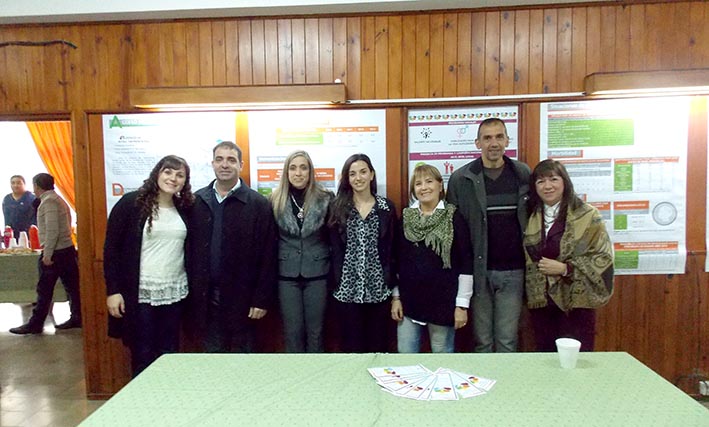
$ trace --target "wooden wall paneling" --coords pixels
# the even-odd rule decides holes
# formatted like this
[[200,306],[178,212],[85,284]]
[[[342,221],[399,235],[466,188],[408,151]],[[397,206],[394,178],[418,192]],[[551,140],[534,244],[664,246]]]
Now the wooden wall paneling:
[[[252,50],[253,43],[252,42],[252,20],[240,20],[232,23],[236,26],[236,40],[230,36],[227,40],[227,59],[228,69],[233,70],[238,70],[238,73],[234,72],[229,72],[227,76],[227,85],[254,85],[254,59],[259,58],[261,59],[260,65],[263,65],[263,55]],[[230,41],[237,46],[229,46]],[[228,34],[234,32],[227,30]]]
[[691,20],[689,3],[681,2],[674,5],[674,21],[668,26],[671,43],[666,43],[665,52],[672,52],[674,57],[672,63],[665,66],[677,69],[688,68],[690,63],[691,33],[691,28],[689,24]]
[[456,96],[470,96],[471,92],[472,76],[472,30],[472,15],[469,13],[459,13],[457,16],[457,55],[456,74],[457,72]]
[[[265,25],[264,20],[250,20],[249,24],[251,31],[249,39],[251,43],[249,50],[251,54],[251,82],[255,85],[266,85],[266,62],[265,29]],[[240,75],[240,79],[248,77],[245,75]],[[240,44],[244,43],[242,38],[240,36]]]
[[645,20],[645,5],[633,5],[628,7],[630,10],[630,51],[629,66],[631,70],[640,70],[644,69],[645,61],[645,48],[646,44],[645,40],[647,30]]
[[160,25],[156,23],[143,25],[143,30],[140,34],[142,37],[141,42],[146,48],[141,52],[146,56],[143,58],[146,68],[146,85],[150,87],[158,87],[163,84],[162,77],[161,61],[160,54],[162,39],[160,32]]
[[[38,47],[25,47],[27,61],[26,65],[27,69],[27,86],[28,93],[32,96],[45,92],[44,83],[44,72],[36,72],[33,70],[44,70],[45,66],[44,60],[46,47],[36,46]],[[39,100],[39,107],[43,110],[47,110],[46,97],[42,96]]]
[[558,10],[557,19],[557,62],[556,73],[557,79],[556,90],[559,92],[570,92],[572,85],[571,81],[572,69],[572,56],[571,58],[573,28],[572,30],[572,9],[564,8]]
[[649,363],[649,359],[645,356],[647,351],[648,327],[648,299],[644,288],[655,287],[659,284],[647,279],[653,276],[617,276],[615,279],[615,288],[619,291],[617,297],[619,300],[621,307],[620,319],[624,326],[622,341],[620,350],[628,352],[645,363]]
[[157,86],[165,87],[176,86],[176,81],[174,75],[174,51],[177,42],[176,39],[177,35],[172,23],[162,23],[156,25],[158,32],[158,50],[151,51],[153,56],[157,52],[156,59],[159,65],[159,79],[157,82]]
[[[200,86],[201,76],[200,70],[201,66],[200,53],[201,46],[200,39],[200,24],[195,22],[186,22],[185,27],[186,57],[186,64],[187,70],[186,72],[187,86]],[[138,63],[136,62],[134,67],[138,68]],[[139,85],[138,87],[144,87],[144,85]]]
[[402,61],[403,39],[402,16],[390,16],[388,19],[388,50],[387,69],[388,73],[387,80],[387,95],[383,98],[395,99],[402,98],[402,78],[403,72]]
[[403,165],[403,158],[405,150],[401,149],[407,145],[404,139],[405,132],[403,128],[406,122],[406,113],[404,108],[387,108],[386,113],[386,154],[387,162],[386,171],[387,179],[386,188],[387,196],[396,206],[397,216],[401,217],[401,211],[405,203],[406,192],[402,190],[401,183],[408,182],[404,174],[406,169]]
[[484,83],[484,95],[490,95],[494,96],[499,94],[500,65],[500,12],[487,12],[485,15],[485,50],[484,54],[485,60]]
[[600,44],[600,67],[599,71],[606,72],[615,71],[615,55],[608,54],[608,52],[613,52],[617,43],[616,38],[616,14],[615,16],[616,7],[600,7],[600,30],[599,32],[601,37]]
[[660,69],[662,65],[663,47],[662,39],[665,33],[662,29],[667,23],[665,19],[667,15],[671,13],[669,5],[647,4],[645,7],[645,24],[647,29],[646,38],[645,65],[646,69]]
[[601,26],[600,8],[587,8],[586,18],[587,22],[586,47],[586,74],[590,74],[601,71],[601,36],[600,32]]
[[387,99],[389,90],[388,88],[389,66],[389,20],[389,16],[377,16],[375,19],[375,29],[374,52],[375,72],[373,84],[374,88],[374,94],[373,98],[378,99]]
[[706,2],[692,2],[690,6],[689,26],[690,30],[690,42],[688,50],[690,57],[689,68],[697,68],[709,66],[709,25],[706,23],[709,18],[709,4]]
[[416,17],[412,15],[404,15],[402,23],[402,34],[401,53],[402,57],[401,96],[406,99],[416,97],[416,83],[417,79],[416,66],[417,55],[416,48],[417,44],[416,21]]
[[226,76],[227,72],[237,73],[239,70],[227,70],[225,38],[225,23],[221,21],[214,21],[212,24],[212,41],[211,45],[213,65],[213,85],[218,86],[226,85]]
[[[29,86],[28,75],[30,74],[27,55],[28,48],[20,46],[6,46],[8,63],[12,72],[2,77],[8,81],[8,95],[11,99],[15,99],[13,107],[15,111],[27,111],[30,107],[30,100],[32,95],[29,91]],[[16,35],[16,41],[28,40],[26,31],[17,30]]]
[[[8,65],[7,53],[11,49],[8,47],[0,48],[0,76],[3,76],[0,79],[0,108],[3,111],[12,111],[10,105],[11,99],[9,95],[10,83],[7,77],[10,75],[10,71],[12,67]],[[0,32],[0,42],[6,42],[6,34]]]
[[586,75],[586,38],[587,34],[586,15],[586,8],[572,8],[572,36],[571,59],[571,91],[584,91],[584,79]]
[[347,76],[347,91],[349,99],[361,99],[361,51],[362,47],[361,36],[361,18],[357,17],[346,17],[347,45],[347,60],[346,64]]
[[[231,20],[224,23],[224,64],[226,71],[225,76],[225,85],[239,85],[241,81],[242,65],[242,58],[240,50],[241,46],[240,21]],[[243,60],[249,64],[243,64],[245,67],[250,65],[250,54],[247,59]],[[248,71],[249,77],[251,73],[250,66]],[[248,29],[250,35],[250,29]]]
[[335,78],[333,72],[333,18],[322,18],[318,20],[318,51],[312,54],[319,55],[318,64],[319,62],[319,78],[318,82],[323,83],[333,82]]
[[266,84],[271,85],[279,84],[280,78],[280,73],[279,50],[280,50],[278,34],[278,20],[264,20],[264,36],[265,70]]
[[458,68],[457,63],[458,33],[458,25],[457,20],[458,14],[452,13],[444,14],[443,55],[443,97],[455,97],[457,93],[457,88]]
[[79,100],[85,108],[92,109],[97,108],[103,102],[100,77],[102,62],[99,56],[99,45],[101,42],[101,37],[94,31],[94,28],[85,27],[81,29],[81,36],[80,59],[80,64],[91,64],[87,67],[82,67],[80,78],[77,82],[83,87],[82,98]]
[[199,22],[199,44],[200,66],[200,86],[212,86],[214,83],[214,69],[212,37],[212,26],[210,22]]
[[430,64],[430,15],[421,14],[416,16],[416,39],[415,52],[416,58],[415,67],[416,71],[415,84],[415,97],[420,98],[426,98],[430,96],[429,90]]
[[67,46],[57,45],[41,47],[40,57],[41,55],[42,66],[37,73],[42,75],[42,82],[41,93],[44,95],[41,100],[41,109],[47,111],[66,110],[66,103],[64,102],[65,92],[62,82],[64,79],[64,60],[66,53]]
[[[87,67],[81,63],[82,56],[78,49],[69,49],[66,56],[65,61],[66,72],[65,76],[66,80],[65,88],[66,92],[66,111],[73,111],[79,109],[83,102],[83,85],[81,79],[82,68]],[[73,43],[78,45],[81,41],[81,37],[77,26],[70,27],[66,27],[63,36]],[[72,123],[73,130],[73,134],[78,128],[76,124]]]
[[515,12],[514,52],[514,77],[513,94],[527,93],[529,88],[529,54],[530,50],[529,46],[530,40],[529,36],[530,18],[530,14],[528,10],[519,10]]
[[429,72],[428,93],[427,97],[441,97],[443,93],[444,41],[444,14],[431,14],[429,22],[430,28],[429,49],[428,47],[429,57]]
[[319,22],[318,19],[309,18],[311,19],[305,19],[305,73],[305,83],[321,83],[320,70]]
[[501,18],[500,23],[500,35],[499,72],[499,89],[498,93],[501,95],[509,95],[514,93],[515,75],[515,26],[515,18],[516,12],[504,11],[500,13]]
[[630,54],[630,23],[631,15],[629,7],[619,7],[615,9],[615,42],[613,51],[615,52],[614,57],[614,71],[628,71],[630,68],[629,64]]
[[552,93],[557,91],[557,16],[558,14],[557,9],[545,9],[544,13],[543,38],[543,84],[542,93]]
[[304,19],[291,19],[291,36],[292,68],[292,83],[297,84],[302,84],[306,82],[306,68],[305,23]]
[[471,14],[471,39],[472,43],[471,56],[471,81],[470,96],[476,96],[485,95],[485,76],[486,54],[485,50],[486,46],[486,14],[483,12],[475,12]]
[[347,18],[333,18],[333,75],[334,79],[338,78],[347,85],[347,98],[351,99],[349,83],[348,68],[348,46],[347,23]]
[[291,21],[286,19],[280,19],[277,21],[278,35],[278,84],[293,84],[292,45],[292,40]]
[[186,36],[186,24],[183,22],[177,22],[172,24],[172,27],[174,32],[172,46],[173,68],[172,72],[173,78],[173,84],[176,86],[187,86],[187,63],[188,59],[187,52],[188,48]]
[[128,83],[124,77],[128,75],[130,68],[128,59],[130,54],[130,45],[123,40],[130,28],[126,25],[122,24],[120,25],[111,25],[102,38],[104,42],[100,47],[99,51],[102,64],[100,75],[102,83],[102,99],[98,100],[97,104],[111,108],[123,108],[128,102]]
[[540,9],[535,9],[530,12],[529,57],[529,75],[528,79],[529,83],[528,87],[529,93],[542,93],[544,84],[543,82],[544,50],[544,11]]
[[706,229],[707,159],[707,104],[709,97],[705,96],[690,97],[690,116],[688,120],[688,131],[687,176],[688,187],[686,215],[687,249],[697,254],[706,251],[705,243]]
[[360,95],[361,99],[375,99],[376,76],[375,39],[376,35],[375,16],[367,16],[361,18],[361,22],[360,71],[360,81],[367,83],[361,84]]
[[[699,327],[698,348],[699,360],[697,368],[706,375],[709,375],[709,280],[707,280],[708,275],[703,269],[697,272],[699,289],[698,296]],[[705,259],[707,255],[705,252],[702,256],[697,256],[697,262],[700,266],[704,266]]]

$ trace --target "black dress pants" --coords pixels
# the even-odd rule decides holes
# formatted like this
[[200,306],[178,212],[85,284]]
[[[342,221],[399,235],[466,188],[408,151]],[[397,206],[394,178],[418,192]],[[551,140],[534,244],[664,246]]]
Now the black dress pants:
[[79,290],[79,273],[77,259],[77,254],[74,246],[62,249],[55,250],[52,257],[53,264],[49,266],[44,265],[42,261],[44,254],[38,259],[39,278],[36,289],[37,295],[37,303],[33,310],[29,323],[33,327],[42,327],[50,309],[53,298],[53,294],[57,279],[61,278],[65,290],[69,301],[72,320],[79,322],[81,321],[81,306]]

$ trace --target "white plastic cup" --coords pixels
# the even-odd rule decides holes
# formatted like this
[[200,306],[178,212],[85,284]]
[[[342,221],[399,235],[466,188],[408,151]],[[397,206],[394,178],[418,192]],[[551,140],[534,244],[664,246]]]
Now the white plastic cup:
[[562,369],[574,369],[577,363],[581,342],[575,339],[569,338],[560,338],[556,340],[556,344],[559,357],[560,363]]
[[28,236],[26,231],[21,231],[19,236],[18,245],[19,247],[24,248],[29,248],[29,241]]

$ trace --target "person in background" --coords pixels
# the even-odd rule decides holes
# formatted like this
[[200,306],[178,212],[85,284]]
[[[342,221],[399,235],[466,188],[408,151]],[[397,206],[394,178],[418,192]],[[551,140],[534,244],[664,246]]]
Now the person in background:
[[31,225],[37,225],[36,211],[33,207],[33,203],[37,197],[31,192],[25,190],[25,180],[23,176],[19,175],[13,175],[10,180],[12,193],[6,195],[2,203],[5,226],[12,226],[14,237],[17,239],[22,231],[28,232]]
[[388,347],[387,327],[389,312],[388,299],[395,284],[396,266],[395,245],[398,223],[395,207],[391,201],[376,194],[377,186],[375,172],[369,157],[364,154],[356,154],[349,157],[343,165],[336,198],[332,204],[328,223],[333,254],[332,264],[335,281],[334,299],[336,311],[341,322],[340,331],[343,352],[386,352]]
[[212,165],[216,179],[195,193],[196,197],[192,221],[196,230],[191,261],[195,279],[190,283],[185,326],[191,349],[209,352],[250,352],[253,348],[255,323],[264,317],[274,298],[277,284],[277,257],[278,233],[270,203],[265,197],[248,187],[240,176],[243,165],[241,149],[230,141],[222,141],[214,147]]
[[312,352],[324,352],[323,331],[323,324],[327,294],[327,280],[330,264],[330,247],[325,223],[327,218],[328,206],[334,195],[322,187],[315,179],[314,164],[306,151],[295,151],[286,158],[278,187],[272,192],[271,199],[274,215],[279,231],[279,281],[278,292],[283,320],[286,352],[293,353]]
[[472,299],[473,325],[476,352],[513,352],[517,350],[519,319],[523,302],[525,257],[522,242],[522,233],[527,223],[527,203],[529,196],[529,167],[523,163],[509,158],[504,154],[510,140],[504,122],[498,118],[488,118],[480,124],[475,142],[477,148],[481,150],[481,157],[456,170],[452,175],[448,184],[447,201],[455,205],[468,223],[474,255],[474,295]]
[[182,302],[188,291],[188,278],[185,266],[185,247],[190,235],[187,213],[194,200],[190,184],[190,168],[184,159],[169,154],[157,163],[139,189],[124,195],[111,210],[107,224],[104,251],[104,274],[107,292],[107,305],[109,316],[108,336],[122,339],[131,352],[131,365],[134,378],[161,355],[178,351]]
[[68,297],[71,315],[69,320],[54,327],[60,330],[81,327],[81,306],[79,288],[79,274],[76,250],[72,242],[71,217],[70,210],[67,204],[54,190],[54,178],[46,173],[40,173],[33,177],[34,194],[40,199],[40,204],[37,210],[37,222],[40,240],[43,250],[38,260],[38,264],[40,275],[37,285],[37,300],[31,316],[27,323],[15,328],[10,328],[10,332],[16,334],[38,334],[43,332],[43,325],[51,307],[54,287],[60,277]]
[[467,225],[455,206],[444,201],[443,179],[437,168],[423,163],[415,168],[410,181],[410,196],[414,201],[412,206],[403,210],[403,233],[400,238],[398,255],[405,261],[399,264],[399,285],[394,289],[390,315],[397,323],[397,345],[399,353],[416,353],[420,351],[420,338],[423,327],[428,329],[431,349],[434,353],[450,353],[454,351],[455,330],[466,326],[468,319],[468,309],[473,291],[473,263],[469,232]]
[[535,188],[530,200],[531,214],[524,236],[524,246],[526,254],[526,286],[527,302],[538,351],[547,352],[556,351],[555,340],[561,337],[573,338],[581,341],[581,351],[592,351],[594,347],[596,309],[606,304],[612,295],[614,274],[612,246],[603,219],[597,209],[576,196],[572,183],[564,166],[558,161],[548,159],[539,163],[532,172],[531,183]]

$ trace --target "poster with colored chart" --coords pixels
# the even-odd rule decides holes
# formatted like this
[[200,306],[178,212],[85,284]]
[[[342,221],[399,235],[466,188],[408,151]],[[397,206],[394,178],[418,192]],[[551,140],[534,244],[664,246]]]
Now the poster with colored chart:
[[291,111],[260,111],[248,113],[251,167],[250,171],[252,188],[267,196],[278,186],[286,157],[295,150],[306,150],[314,162],[316,179],[331,191],[336,192],[342,167],[348,157],[356,153],[363,153],[369,155],[376,173],[378,195],[386,195],[386,149],[385,110],[295,110]]
[[158,161],[166,155],[173,154],[184,158],[190,167],[191,173],[191,186],[194,191],[206,185],[214,179],[214,173],[211,164],[213,147],[219,142],[225,140],[236,141],[236,112],[190,112],[188,113],[166,113],[108,114],[102,116],[104,149],[104,163],[106,190],[107,211],[108,213],[123,194],[136,190],[140,187]]
[[686,192],[689,97],[663,98],[604,100],[541,104],[540,159],[553,158],[564,164],[580,197],[598,208],[604,219],[615,250],[615,274],[667,274],[684,272],[686,260]]
[[437,167],[442,175],[446,186],[452,172],[480,156],[480,150],[476,148],[475,143],[478,127],[483,120],[494,117],[503,120],[506,126],[509,139],[509,144],[506,150],[506,155],[511,158],[518,158],[518,106],[509,106],[471,107],[433,109],[411,109],[408,113],[408,180],[416,166],[421,163],[429,164]]

